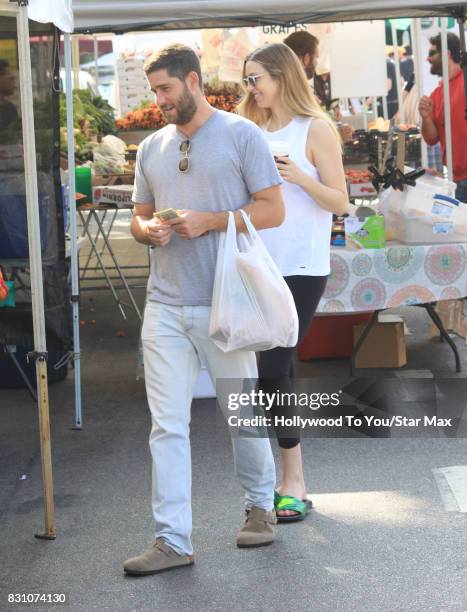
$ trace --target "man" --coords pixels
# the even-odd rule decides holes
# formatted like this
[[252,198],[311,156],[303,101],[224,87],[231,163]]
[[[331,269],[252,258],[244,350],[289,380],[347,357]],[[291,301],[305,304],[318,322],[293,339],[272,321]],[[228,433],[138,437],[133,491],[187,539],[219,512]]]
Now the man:
[[[461,58],[459,37],[452,33],[447,33],[448,57],[448,71],[450,98],[450,111],[452,142],[453,178],[457,185],[455,198],[467,203],[467,122],[464,117],[465,102],[464,97],[464,77],[460,62]],[[446,144],[443,84],[442,83],[433,91],[430,97],[424,96],[420,99],[419,110],[422,120],[422,134],[425,141],[430,145],[440,142],[442,151],[444,164],[446,164]],[[431,66],[430,73],[442,77],[441,38],[440,34],[430,39],[430,46],[427,60]]]
[[[307,78],[310,79],[315,78],[315,73],[319,58],[319,40],[309,32],[303,30],[292,33],[282,41],[293,50],[303,65]],[[321,103],[326,106],[331,99],[330,84],[329,76],[327,80],[329,87],[328,96],[325,97],[325,89],[322,85],[326,81],[320,78],[319,87],[315,89],[315,94]],[[340,124],[337,128],[344,143],[352,139],[353,128],[347,124]]]
[[310,79],[314,78],[319,58],[319,40],[313,35],[307,31],[301,30],[292,33],[284,39],[284,43],[292,49],[303,65],[307,78]]
[[[124,563],[125,573],[132,575],[148,574],[193,564],[191,500],[191,466],[189,433],[190,407],[200,367],[200,358],[206,362],[213,381],[224,378],[243,380],[257,378],[255,353],[248,351],[222,352],[209,338],[208,329],[219,233],[226,231],[229,211],[233,211],[238,232],[245,230],[239,207],[244,209],[258,229],[281,225],[285,214],[279,186],[281,181],[268,146],[259,128],[239,116],[213,109],[203,95],[201,71],[198,57],[192,49],[179,44],[166,47],[153,55],[145,67],[148,82],[169,125],[145,139],[138,149],[133,199],[135,208],[130,230],[137,241],[152,246],[151,267],[142,335],[147,396],[152,418],[150,445],[153,461],[152,509],[156,525],[156,542],[143,554]],[[275,470],[269,439],[237,436],[233,440],[236,470],[245,492],[247,521],[236,539],[239,547],[262,546],[273,542],[275,517],[273,506]],[[152,216],[154,212],[167,208],[176,209],[180,217],[163,222]],[[224,398],[218,393],[219,404],[225,409]]]

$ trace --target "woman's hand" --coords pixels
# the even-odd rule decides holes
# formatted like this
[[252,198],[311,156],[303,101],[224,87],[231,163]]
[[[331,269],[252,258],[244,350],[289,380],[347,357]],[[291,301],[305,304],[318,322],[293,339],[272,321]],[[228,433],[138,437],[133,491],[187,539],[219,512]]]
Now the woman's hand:
[[309,176],[294,163],[290,158],[286,157],[278,157],[276,165],[281,176],[285,181],[301,186],[303,183]]

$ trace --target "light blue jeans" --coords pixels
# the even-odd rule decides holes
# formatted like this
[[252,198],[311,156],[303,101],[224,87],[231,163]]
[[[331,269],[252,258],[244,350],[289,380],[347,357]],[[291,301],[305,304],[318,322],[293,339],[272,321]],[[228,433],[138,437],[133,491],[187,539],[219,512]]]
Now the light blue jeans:
[[[191,534],[192,530],[191,487],[191,454],[189,432],[191,404],[201,364],[200,359],[206,364],[213,383],[220,378],[238,379],[238,392],[242,391],[242,379],[257,379],[257,368],[255,354],[249,351],[222,352],[208,336],[210,307],[198,306],[171,306],[155,302],[146,302],[142,332],[145,379],[148,402],[151,413],[152,425],[149,442],[153,461],[152,482],[152,508],[156,526],[156,537],[161,537],[179,554],[192,554]],[[273,494],[275,482],[275,468],[269,438],[233,436],[232,440],[236,472],[245,493],[245,507],[255,506],[268,510],[273,509]],[[217,398],[223,412],[227,414],[226,398]]]

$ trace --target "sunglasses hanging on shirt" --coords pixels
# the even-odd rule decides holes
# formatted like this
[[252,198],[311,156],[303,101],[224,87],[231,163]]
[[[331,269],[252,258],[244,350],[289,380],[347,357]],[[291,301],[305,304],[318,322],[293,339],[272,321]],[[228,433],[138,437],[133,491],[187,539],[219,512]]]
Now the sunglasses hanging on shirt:
[[188,171],[190,167],[189,152],[191,147],[191,143],[188,139],[183,141],[180,145],[180,151],[184,156],[180,161],[178,166],[180,172],[184,173]]

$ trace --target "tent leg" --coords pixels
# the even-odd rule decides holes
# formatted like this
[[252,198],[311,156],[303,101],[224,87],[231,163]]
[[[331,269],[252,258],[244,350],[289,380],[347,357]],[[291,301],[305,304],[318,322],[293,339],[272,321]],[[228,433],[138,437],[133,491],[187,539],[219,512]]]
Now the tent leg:
[[44,305],[42,262],[40,235],[39,205],[36,160],[36,153],[33,104],[29,25],[27,4],[20,4],[17,16],[19,69],[23,143],[25,172],[24,170],[27,211],[27,219],[29,254],[29,262],[31,273],[31,287],[34,342],[34,353],[36,360],[36,369],[39,409],[40,440],[43,474],[45,517],[45,533],[42,537],[49,539],[55,538],[53,488],[51,454],[48,389],[46,361],[47,356]]
[[[444,109],[450,109],[450,89],[448,71],[448,63],[447,28],[447,17],[441,17],[441,44],[442,66],[443,91]],[[448,172],[448,179],[453,182],[453,169],[452,146],[452,141],[451,118],[450,112],[445,112],[445,128],[446,150],[446,161]]]
[[76,207],[75,164],[73,118],[72,66],[71,49],[71,38],[69,34],[64,34],[64,41],[65,62],[66,78],[67,140],[68,151],[70,220],[71,252],[71,267],[72,289],[71,293],[73,329],[74,363],[75,395],[75,424],[74,429],[82,430],[81,376],[79,310],[79,271],[77,237],[77,214]]
[[35,537],[41,539],[56,539],[54,524],[54,510],[53,487],[50,426],[48,398],[47,364],[45,357],[41,356],[36,360],[36,369],[39,386],[38,390],[39,408],[39,419],[41,442],[41,452],[43,480],[45,488],[44,506],[45,508],[45,532],[42,534],[35,534]]

